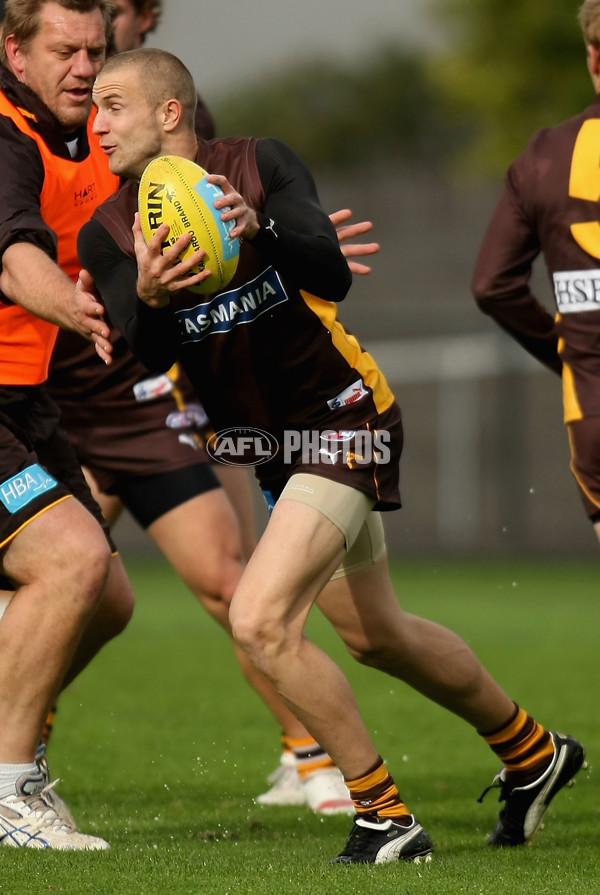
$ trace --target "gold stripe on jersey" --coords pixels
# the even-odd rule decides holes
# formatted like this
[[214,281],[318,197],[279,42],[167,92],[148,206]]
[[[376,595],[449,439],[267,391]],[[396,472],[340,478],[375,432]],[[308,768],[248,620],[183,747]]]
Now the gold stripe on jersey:
[[178,410],[183,411],[186,409],[186,403],[181,390],[178,385],[178,382],[181,374],[181,370],[179,362],[175,362],[171,368],[167,371],[167,375],[173,386],[172,395],[175,401]]
[[357,339],[351,334],[347,332],[337,317],[337,307],[335,303],[323,300],[304,291],[299,290],[306,304],[310,309],[321,321],[324,326],[330,331],[333,345],[344,358],[350,366],[360,374],[366,386],[371,389],[375,405],[379,414],[390,408],[395,399],[384,375],[379,368],[373,357],[366,351],[362,349]]
[[583,419],[583,413],[578,399],[575,379],[572,368],[568,365],[563,363],[562,377],[564,422],[567,423]]
[[[180,387],[179,382],[181,374],[181,368],[179,362],[175,362],[171,368],[167,372],[167,376],[173,385],[172,396],[179,411],[184,412],[187,408],[187,404],[186,399]],[[196,431],[191,433],[194,440],[199,447],[204,450],[206,447],[206,436]],[[211,427],[210,432],[212,433],[213,431]]]
[[[567,423],[583,419],[584,415],[578,398],[575,377],[571,366],[563,361],[562,370],[562,382],[564,423]],[[565,345],[563,337],[558,339],[558,352],[561,356]]]

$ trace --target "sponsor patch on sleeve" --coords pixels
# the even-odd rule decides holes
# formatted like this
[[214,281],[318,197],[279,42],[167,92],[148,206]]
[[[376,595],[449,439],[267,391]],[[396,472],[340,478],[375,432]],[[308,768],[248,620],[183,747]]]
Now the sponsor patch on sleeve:
[[148,401],[162,396],[168,394],[173,391],[174,386],[169,376],[165,374],[143,380],[137,383],[133,387],[134,395],[137,401]]
[[368,391],[365,387],[362,379],[359,379],[335,397],[327,401],[328,407],[333,410],[355,403],[368,394]]

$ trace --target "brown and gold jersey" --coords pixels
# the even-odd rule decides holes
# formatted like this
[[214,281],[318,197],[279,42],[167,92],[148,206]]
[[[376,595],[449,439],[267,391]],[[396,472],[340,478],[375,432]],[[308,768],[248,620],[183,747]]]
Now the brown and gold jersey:
[[135,298],[135,270],[131,221],[137,206],[137,184],[129,183],[99,209],[79,237],[82,257],[97,282],[112,320],[148,367],[163,370],[179,358],[216,430],[253,428],[266,431],[282,445],[286,431],[348,432],[370,426],[395,405],[394,397],[375,361],[337,319],[337,304],[345,295],[352,279],[332,225],[319,205],[312,178],[291,150],[274,140],[232,138],[201,143],[196,161],[207,171],[224,175],[258,213],[261,228],[255,240],[242,242],[240,260],[235,276],[224,291],[205,296],[189,292],[176,293],[165,313],[150,310]]
[[[600,101],[599,97],[585,112],[553,128],[541,130],[533,137],[525,151],[509,168],[504,189],[481,246],[472,282],[473,292],[482,310],[490,315],[534,356],[556,372],[562,370],[565,422],[600,414],[600,251]],[[540,253],[544,258],[553,291],[556,308],[554,317],[537,299],[530,289],[531,266]]]

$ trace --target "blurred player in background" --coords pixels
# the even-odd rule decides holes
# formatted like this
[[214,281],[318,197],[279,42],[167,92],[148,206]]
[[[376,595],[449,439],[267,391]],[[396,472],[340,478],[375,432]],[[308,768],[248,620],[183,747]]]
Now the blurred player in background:
[[[113,32],[112,45],[109,49],[109,55],[126,50],[136,49],[143,45],[147,36],[155,30],[159,23],[163,5],[162,0],[114,0],[115,10],[115,17],[113,23]],[[196,128],[207,140],[215,135],[215,127],[212,115],[202,97],[199,96],[196,111]]]
[[[579,13],[587,55],[587,65],[597,98],[584,112],[567,121],[536,133],[523,153],[509,168],[503,193],[488,226],[477,260],[472,282],[473,293],[481,309],[545,366],[562,377],[564,420],[567,426],[571,452],[571,466],[587,514],[600,538],[600,216],[598,202],[598,163],[600,140],[600,0],[586,0]],[[542,253],[552,283],[557,313],[553,316],[532,293],[530,282],[534,261]]]
[[124,51],[141,47],[145,41],[146,37],[158,27],[162,10],[162,0],[114,0],[115,14],[113,21],[113,31],[111,53]]

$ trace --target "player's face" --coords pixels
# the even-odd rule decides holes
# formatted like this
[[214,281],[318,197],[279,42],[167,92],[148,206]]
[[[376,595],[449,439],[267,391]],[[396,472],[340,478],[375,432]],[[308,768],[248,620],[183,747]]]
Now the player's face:
[[42,7],[40,13],[40,30],[27,46],[22,47],[9,36],[7,42],[10,66],[17,78],[31,88],[51,110],[65,130],[72,130],[86,123],[92,107],[92,86],[104,60],[106,47],[104,23],[100,9],[82,13],[66,9],[52,1]]
[[113,37],[114,51],[117,53],[139,48],[143,43],[145,35],[154,23],[154,13],[152,9],[147,9],[140,13],[137,12],[131,0],[116,0],[115,6],[116,10],[113,22]]
[[132,66],[107,74],[101,73],[94,84],[93,100],[98,109],[92,130],[100,136],[100,145],[108,157],[111,171],[120,176],[139,179],[145,167],[152,159],[161,155],[163,131],[159,124],[159,112],[150,108],[139,84],[139,73]]

